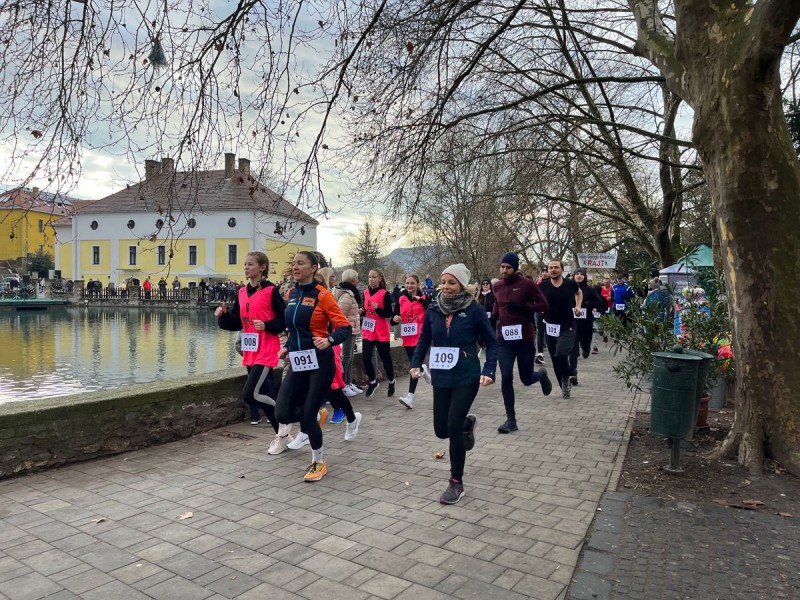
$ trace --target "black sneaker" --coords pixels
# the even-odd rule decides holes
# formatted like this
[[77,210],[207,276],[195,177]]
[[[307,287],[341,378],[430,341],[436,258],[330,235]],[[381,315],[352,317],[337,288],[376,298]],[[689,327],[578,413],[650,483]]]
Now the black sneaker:
[[456,504],[464,495],[464,489],[462,483],[454,479],[450,479],[449,484],[447,488],[440,498],[440,503],[448,505]]
[[498,432],[502,434],[507,434],[514,431],[518,431],[516,420],[512,419],[508,419],[505,423],[498,427]]
[[590,352],[588,351],[582,351],[582,356],[585,360],[586,359],[589,357]]
[[390,397],[394,395],[395,391],[395,382],[394,380],[388,383],[388,388],[387,397],[388,395]]
[[474,432],[476,424],[476,417],[471,414],[466,417],[464,434],[465,438],[465,446],[467,451],[473,450],[475,443],[475,437]]
[[379,386],[380,385],[376,382],[370,382],[366,391],[365,396],[366,398],[370,398],[374,396],[375,392]]
[[540,353],[536,355],[535,360],[535,364],[539,365],[543,365],[544,363],[544,358],[542,354]]
[[570,384],[576,386],[578,385],[578,379],[577,375],[573,375],[569,377],[570,383]]
[[552,383],[549,377],[548,373],[546,369],[543,368],[538,370],[538,376],[540,384],[542,389],[543,395],[548,396],[552,391]]

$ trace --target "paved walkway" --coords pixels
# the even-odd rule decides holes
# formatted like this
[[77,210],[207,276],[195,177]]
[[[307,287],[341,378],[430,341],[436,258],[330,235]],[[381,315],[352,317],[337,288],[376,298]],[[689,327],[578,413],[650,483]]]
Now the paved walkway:
[[[105,600],[137,598],[176,599],[344,599],[377,598],[397,600],[523,598],[564,599],[584,540],[602,497],[621,464],[621,447],[633,398],[610,374],[614,360],[606,350],[581,363],[581,385],[573,389],[572,400],[562,400],[557,390],[545,399],[537,386],[517,393],[519,432],[505,436],[495,433],[504,416],[499,383],[481,391],[472,411],[478,416],[477,445],[467,458],[464,499],[456,506],[441,506],[437,500],[446,485],[449,461],[433,459],[433,452],[447,448],[432,432],[430,387],[421,381],[413,412],[386,398],[383,384],[374,399],[353,402],[365,417],[357,441],[343,442],[344,425],[326,425],[324,432],[329,474],[318,483],[303,483],[302,475],[311,458],[309,447],[270,458],[266,453],[271,428],[236,425],[179,442],[0,482],[0,598],[18,600],[79,598]],[[398,396],[405,392],[406,377],[398,381]]]

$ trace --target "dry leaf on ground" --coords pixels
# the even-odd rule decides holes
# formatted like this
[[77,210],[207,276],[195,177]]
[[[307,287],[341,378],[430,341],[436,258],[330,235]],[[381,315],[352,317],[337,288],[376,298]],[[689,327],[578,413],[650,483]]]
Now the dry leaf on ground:
[[445,451],[437,451],[433,453],[433,458],[438,460],[444,458],[444,457],[446,453]]
[[729,503],[724,499],[712,499],[712,502],[725,507],[729,506]]
[[185,512],[178,517],[180,521],[181,520],[185,520],[193,517],[193,512]]

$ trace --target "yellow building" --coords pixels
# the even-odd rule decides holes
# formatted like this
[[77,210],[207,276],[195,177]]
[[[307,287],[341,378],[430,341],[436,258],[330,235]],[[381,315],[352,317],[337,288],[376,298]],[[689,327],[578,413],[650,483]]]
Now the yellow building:
[[252,178],[248,159],[240,159],[236,169],[234,154],[225,154],[225,170],[175,172],[173,159],[145,162],[145,180],[99,200],[77,206],[71,219],[63,219],[55,225],[58,240],[56,266],[65,278],[101,281],[105,287],[109,283],[119,285],[131,277],[142,281],[149,276],[154,283],[164,276],[171,285],[176,276],[184,288],[189,283],[218,279],[244,281],[243,266],[245,254],[255,250],[266,252],[271,262],[270,279],[277,279],[293,253],[300,249],[315,250],[317,221]]
[[68,198],[63,200],[57,196],[39,191],[36,187],[31,190],[14,190],[0,194],[0,260],[19,260],[40,250],[54,257],[56,236],[53,224],[64,216],[68,215],[71,209]]

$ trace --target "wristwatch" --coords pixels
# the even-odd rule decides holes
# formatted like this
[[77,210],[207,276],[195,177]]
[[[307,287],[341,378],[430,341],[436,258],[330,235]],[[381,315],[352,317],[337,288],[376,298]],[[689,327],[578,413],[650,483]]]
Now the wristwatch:
[[335,341],[332,335],[329,335],[327,338],[328,341],[330,345],[334,345],[335,343]]

